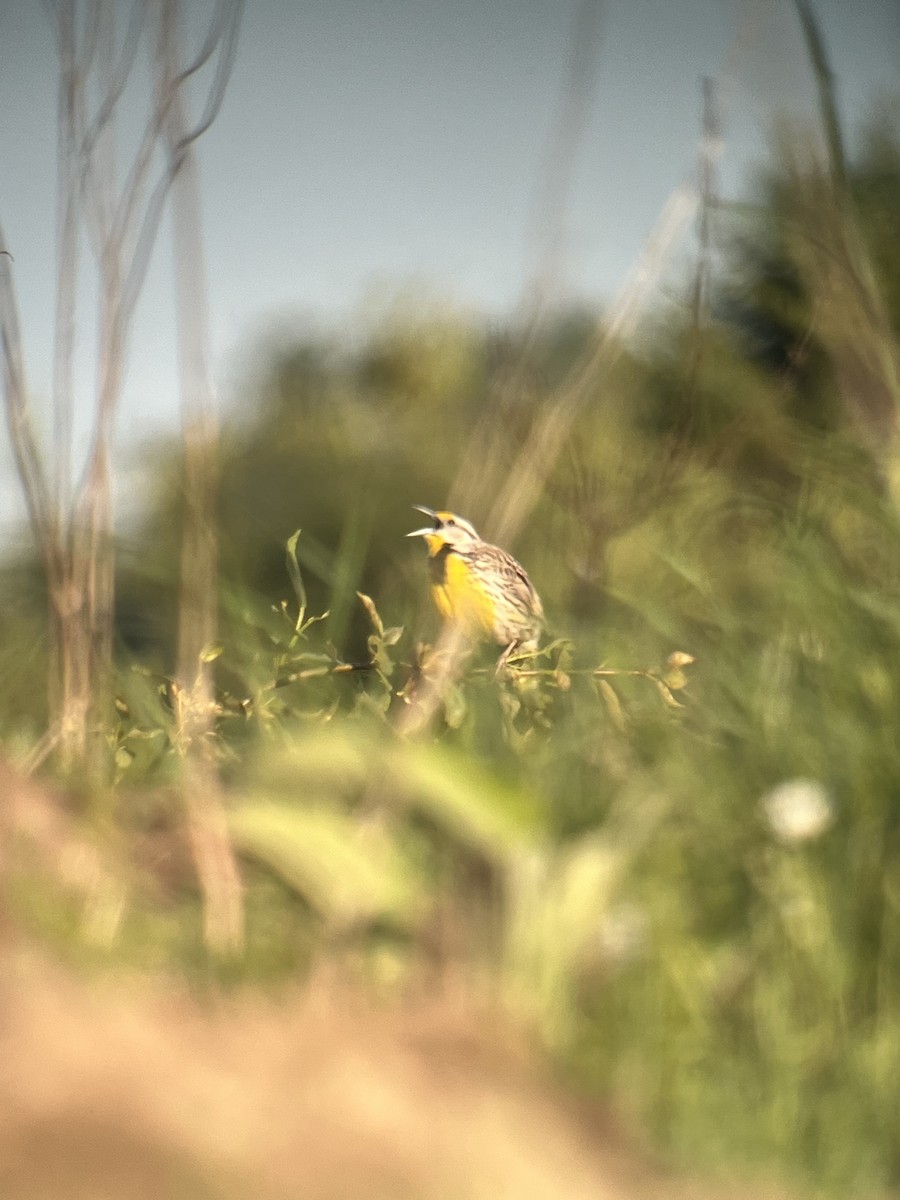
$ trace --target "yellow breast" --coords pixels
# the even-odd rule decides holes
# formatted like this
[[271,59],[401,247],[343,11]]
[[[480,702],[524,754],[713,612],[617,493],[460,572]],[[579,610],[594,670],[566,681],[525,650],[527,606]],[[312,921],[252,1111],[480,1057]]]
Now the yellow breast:
[[470,635],[492,637],[494,628],[494,605],[465,560],[457,554],[449,553],[444,560],[441,576],[432,583],[432,597],[439,612],[443,618],[462,625]]

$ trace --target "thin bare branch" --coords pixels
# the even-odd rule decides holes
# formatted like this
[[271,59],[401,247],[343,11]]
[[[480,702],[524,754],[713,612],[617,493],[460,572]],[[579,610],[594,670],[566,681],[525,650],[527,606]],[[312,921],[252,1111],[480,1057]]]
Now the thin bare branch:
[[676,247],[680,242],[696,210],[697,196],[693,188],[683,184],[673,192],[663,209],[655,229],[607,317],[606,327],[590,353],[557,392],[549,398],[519,454],[491,511],[487,527],[498,541],[508,544],[532,509],[581,408],[595,391],[602,374],[620,355],[626,340],[632,333]]
[[218,0],[206,37],[196,56],[184,69],[172,76],[172,81],[177,91],[186,80],[199,71],[213,55],[223,38],[227,36],[227,28],[230,22],[240,19],[240,10],[243,0]]
[[564,282],[565,219],[567,202],[589,122],[599,61],[602,0],[580,0],[575,9],[567,45],[567,60],[555,116],[549,133],[546,154],[536,178],[529,233],[535,261],[519,303],[519,322],[522,331],[513,353],[497,375],[491,401],[470,434],[470,452],[462,455],[462,464],[448,502],[466,509],[479,493],[486,501],[495,491],[484,470],[485,459],[499,463],[508,443],[508,429],[503,413],[526,388],[534,349],[553,300],[558,297]]
[[[111,703],[113,599],[112,437],[126,365],[130,325],[170,188],[189,159],[189,148],[218,114],[233,62],[241,7],[239,0],[216,0],[201,48],[184,70],[178,70],[173,46],[168,68],[158,58],[153,103],[121,186],[117,158],[116,114],[131,79],[150,13],[159,15],[160,47],[167,27],[173,38],[176,0],[132,0],[121,45],[116,35],[119,0],[60,0],[46,5],[56,36],[60,73],[58,112],[57,300],[53,386],[53,484],[51,489],[29,419],[21,340],[10,259],[0,237],[0,345],[3,353],[7,420],[36,541],[46,565],[51,621],[50,696],[63,764],[86,766],[88,779],[104,787],[109,780],[109,756],[104,739],[89,732],[105,728],[105,706]],[[96,253],[99,271],[95,399],[91,442],[78,485],[73,494],[73,447],[75,323],[79,260],[83,232]],[[198,122],[188,129],[182,88],[218,53]],[[209,441],[209,428],[200,421],[198,436]],[[191,697],[191,712],[209,713]],[[206,580],[215,577],[215,558],[207,571]],[[160,178],[152,178],[162,155]]]
[[[152,246],[164,202],[172,178],[170,165],[140,217],[142,199],[158,143],[163,134],[170,107],[179,91],[206,63],[221,43],[231,58],[226,57],[230,70],[242,9],[242,0],[219,0],[201,50],[188,67],[166,83],[159,93],[152,113],[146,125],[128,177],[123,187],[116,218],[113,236],[124,245],[132,243],[132,233],[136,227],[140,230],[133,239],[135,246],[140,244],[141,250],[135,250],[132,256],[136,261]],[[224,88],[228,75],[218,82],[218,71],[210,93],[213,98]],[[191,135],[194,139],[208,127],[209,122]],[[142,276],[143,270],[135,273]]]
[[[234,52],[242,5],[233,2],[230,6],[230,22],[226,28],[224,44],[220,59],[220,69],[217,69],[204,111],[204,117],[197,126],[182,135],[170,154],[165,169],[146,205],[142,222],[135,243],[130,266],[123,288],[123,309],[126,314],[131,313],[143,281],[169,189],[183,163],[187,149],[210,125],[219,111],[229,73],[233,65]],[[166,120],[179,93],[178,88],[169,85],[158,107],[162,121]],[[183,82],[188,76],[183,72],[178,78]]]
[[[495,496],[485,528],[489,536],[507,544],[529,515],[584,405],[599,392],[605,373],[620,355],[626,339],[631,336],[673,252],[697,211],[698,189],[683,183],[672,192],[642,253],[603,322],[590,348],[557,390],[545,400],[525,442],[513,460],[509,455],[508,425],[497,403],[501,394],[497,392],[470,445],[471,453],[463,455],[463,466],[451,489],[451,503],[469,512],[472,490],[484,498]],[[729,51],[724,73],[727,78],[734,73],[742,48],[753,35],[752,24],[745,19]],[[523,379],[521,368],[509,374],[516,382]],[[721,154],[721,145],[708,148],[711,155]],[[500,476],[506,481],[498,490],[497,483]]]
[[[182,92],[177,90],[168,110],[166,130],[171,180],[178,347],[184,447],[184,498],[178,631],[176,715],[183,765],[182,784],[193,857],[204,900],[204,928],[207,945],[216,953],[231,954],[242,949],[244,934],[242,885],[230,837],[212,741],[215,706],[213,668],[203,651],[216,637],[218,600],[218,551],[215,518],[218,477],[217,446],[218,434],[212,378],[199,179],[192,137],[187,133]],[[162,0],[159,74],[165,85],[177,74],[178,0]]]
[[51,556],[47,540],[51,513],[51,492],[32,427],[28,410],[28,395],[17,298],[12,271],[12,259],[0,227],[0,340],[2,344],[4,376],[4,398],[11,441],[30,521],[37,545],[46,561]]
[[221,35],[221,48],[210,87],[201,117],[194,127],[181,135],[178,148],[182,149],[195,141],[205,133],[215,120],[220,110],[226,89],[234,64],[243,5],[243,0],[228,0],[228,7]]
[[54,523],[60,536],[70,498],[72,470],[72,425],[74,406],[75,302],[77,286],[79,185],[78,180],[77,131],[83,102],[83,73],[75,67],[75,34],[73,5],[60,6],[58,25],[60,72],[58,99],[57,194],[57,229],[56,233],[57,277],[52,393],[53,399],[54,485],[55,490]]
[[527,302],[532,311],[532,320],[536,320],[560,289],[563,282],[565,249],[565,213],[581,151],[588,128],[599,64],[602,0],[581,0],[575,10],[569,43],[567,72],[549,138],[545,163],[539,172],[532,217],[532,235],[536,248],[534,276],[526,291]]
[[[107,283],[108,326],[101,332],[100,377],[98,383],[99,418],[81,489],[82,503],[91,506],[86,498],[95,486],[109,455],[101,448],[107,444],[118,395],[118,368],[115,355],[124,355],[126,340],[125,331],[135,308],[146,274],[170,187],[183,162],[186,149],[201,135],[219,110],[233,61],[242,8],[241,0],[222,0],[214,15],[202,50],[189,66],[159,87],[153,110],[120,197],[115,216],[103,241],[101,268]],[[216,47],[215,39],[210,43],[214,30],[223,38],[220,62],[226,65],[216,70],[201,123],[180,138],[174,152],[169,154],[159,181],[144,206],[140,209],[141,192],[151,168],[156,146],[184,83],[209,60]],[[129,235],[129,228],[136,219],[140,221],[133,243]],[[118,348],[112,359],[106,347],[114,345]]]
[[698,329],[703,325],[708,305],[709,280],[711,268],[711,227],[712,213],[716,205],[717,189],[716,169],[722,149],[721,123],[718,107],[715,80],[705,76],[702,81],[702,133],[698,155],[698,180],[699,204],[697,237],[698,241],[698,255],[693,300],[694,327]]
[[827,146],[829,165],[833,182],[842,192],[846,187],[846,159],[842,129],[835,94],[835,78],[829,62],[826,45],[815,13],[809,0],[795,0],[795,6],[802,28],[818,89],[820,112]]
[[679,435],[684,435],[695,411],[694,401],[701,375],[709,308],[709,284],[712,267],[712,219],[717,203],[717,167],[723,146],[716,82],[708,76],[702,80],[701,131],[697,159],[698,214],[697,223],[697,258],[691,298],[692,320],[685,373],[684,397],[682,402],[683,424]]
[[[90,72],[98,46],[103,25],[103,0],[90,0],[87,9],[83,39],[83,47],[77,63],[78,68],[85,76]],[[77,6],[74,0],[68,0],[68,7],[76,10]],[[76,22],[76,40],[77,38],[77,18],[72,17]],[[75,46],[77,56],[77,39]]]
[[88,163],[98,138],[105,127],[111,119],[131,75],[145,22],[146,0],[134,0],[131,10],[119,59],[111,73],[105,93],[97,112],[83,136],[80,149],[83,161]]

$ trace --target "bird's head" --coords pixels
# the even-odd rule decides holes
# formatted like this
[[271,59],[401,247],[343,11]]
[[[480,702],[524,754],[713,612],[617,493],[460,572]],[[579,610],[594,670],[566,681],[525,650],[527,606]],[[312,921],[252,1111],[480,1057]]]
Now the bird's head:
[[446,510],[433,510],[424,506],[414,505],[413,508],[431,518],[433,525],[412,531],[406,535],[410,537],[421,536],[425,538],[431,556],[436,555],[444,546],[455,547],[481,540],[471,523],[454,513]]

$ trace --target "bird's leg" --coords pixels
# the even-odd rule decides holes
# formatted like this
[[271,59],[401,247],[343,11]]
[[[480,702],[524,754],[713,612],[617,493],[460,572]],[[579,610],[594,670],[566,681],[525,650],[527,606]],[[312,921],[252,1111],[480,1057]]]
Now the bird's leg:
[[519,641],[515,640],[508,644],[499,657],[495,669],[495,678],[499,677],[507,666],[509,658],[519,645]]

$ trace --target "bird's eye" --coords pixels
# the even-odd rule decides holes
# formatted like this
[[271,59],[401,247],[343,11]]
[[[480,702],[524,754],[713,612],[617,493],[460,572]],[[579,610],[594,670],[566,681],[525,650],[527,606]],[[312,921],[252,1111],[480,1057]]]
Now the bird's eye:
[[451,517],[449,519],[448,517],[446,524],[451,525],[455,525],[456,523],[455,518]]

